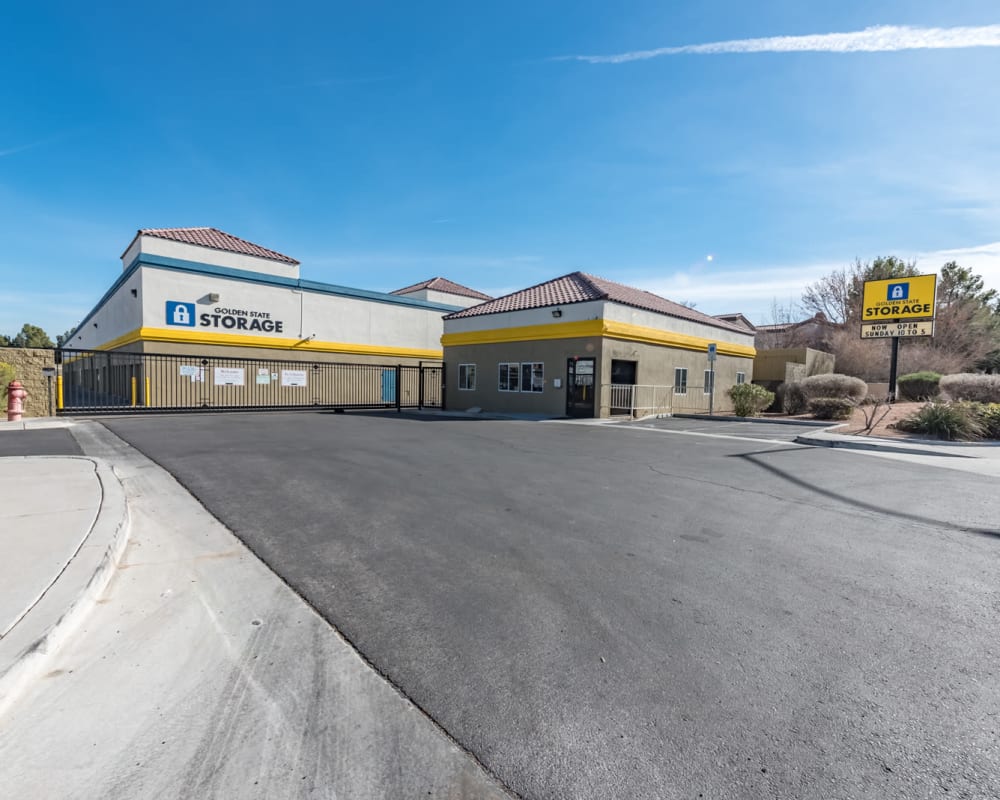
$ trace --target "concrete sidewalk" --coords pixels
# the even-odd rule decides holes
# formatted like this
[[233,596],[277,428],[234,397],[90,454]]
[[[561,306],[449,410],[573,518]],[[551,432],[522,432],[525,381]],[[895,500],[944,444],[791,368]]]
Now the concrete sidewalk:
[[[0,681],[7,702],[0,710],[0,781],[4,796],[79,798],[274,798],[353,797],[509,799],[513,796],[427,716],[363,660],[349,644],[162,469],[96,422],[78,422],[71,430],[88,458],[0,458],[0,479],[24,469],[46,485],[56,506],[45,512],[40,490],[28,506],[13,485],[0,481],[7,513],[26,531],[35,530],[59,555],[54,561],[41,541],[20,559],[37,579],[23,581],[20,599],[59,573],[45,594],[0,643],[2,658],[15,664]],[[87,511],[101,518],[108,495],[81,465],[101,477],[111,463],[120,479],[121,507],[128,509],[128,547],[107,581],[86,581],[81,565],[89,538],[60,572],[58,564],[79,542]],[[53,611],[58,635],[38,638],[43,622],[32,617],[42,605]],[[9,559],[0,560],[0,583],[8,581]],[[4,619],[14,616],[23,601],[10,600]],[[88,611],[66,614],[67,606]],[[64,479],[79,490],[66,491]]]
[[128,515],[122,486],[108,464],[93,458],[40,456],[0,458],[0,582],[5,587],[0,597],[0,713],[44,669],[48,657],[75,631],[110,580],[128,537]]
[[902,439],[840,434],[836,432],[838,425],[824,430],[803,434],[795,438],[795,443],[834,448],[840,448],[871,453],[900,460],[918,460],[923,464],[958,470],[1000,478],[1000,442],[984,442],[970,443],[920,439]]

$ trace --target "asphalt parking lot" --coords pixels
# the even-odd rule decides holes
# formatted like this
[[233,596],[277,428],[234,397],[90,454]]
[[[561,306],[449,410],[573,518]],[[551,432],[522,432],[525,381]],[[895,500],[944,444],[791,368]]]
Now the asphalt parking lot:
[[[352,642],[364,656],[516,793],[527,798],[888,798],[1000,796],[998,641],[1000,530],[995,480],[859,454],[793,445],[786,425],[762,438],[666,434],[636,425],[577,425],[381,415],[266,413],[107,420],[106,426],[164,466]],[[688,432],[693,421],[663,420],[652,427]],[[734,429],[727,423],[704,423],[715,433]]]

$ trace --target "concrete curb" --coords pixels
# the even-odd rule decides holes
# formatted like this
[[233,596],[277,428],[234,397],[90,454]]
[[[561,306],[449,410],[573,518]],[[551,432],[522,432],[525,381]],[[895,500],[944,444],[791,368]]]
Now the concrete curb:
[[65,418],[45,417],[34,417],[24,419],[18,422],[11,422],[4,419],[0,419],[0,433],[7,431],[20,431],[31,430],[54,429],[71,427],[77,423],[73,420]]
[[814,435],[805,434],[797,437],[792,441],[796,443],[814,446],[907,454],[914,455],[928,455],[940,457],[961,458],[976,458],[976,456],[947,452],[918,445],[908,447],[887,443],[883,440],[852,440],[844,438],[821,438]]
[[124,488],[110,465],[100,459],[87,457],[95,466],[102,493],[100,507],[92,527],[71,560],[34,605],[0,643],[0,714],[4,713],[27,684],[43,672],[49,658],[81,624],[109,583],[128,542],[130,521]]

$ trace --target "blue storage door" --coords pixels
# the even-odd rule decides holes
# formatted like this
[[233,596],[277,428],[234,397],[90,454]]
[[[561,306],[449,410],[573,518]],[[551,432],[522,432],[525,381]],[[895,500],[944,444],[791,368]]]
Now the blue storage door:
[[383,369],[382,374],[382,401],[385,403],[395,403],[396,395],[396,373],[395,369]]

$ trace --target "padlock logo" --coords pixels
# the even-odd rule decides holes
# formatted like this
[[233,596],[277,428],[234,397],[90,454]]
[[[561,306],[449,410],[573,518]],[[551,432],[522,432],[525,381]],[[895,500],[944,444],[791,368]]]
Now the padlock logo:
[[192,327],[195,326],[195,304],[173,301],[166,301],[166,313],[165,315],[167,324],[172,325]]
[[904,300],[908,299],[909,284],[907,283],[888,284],[887,300]]

